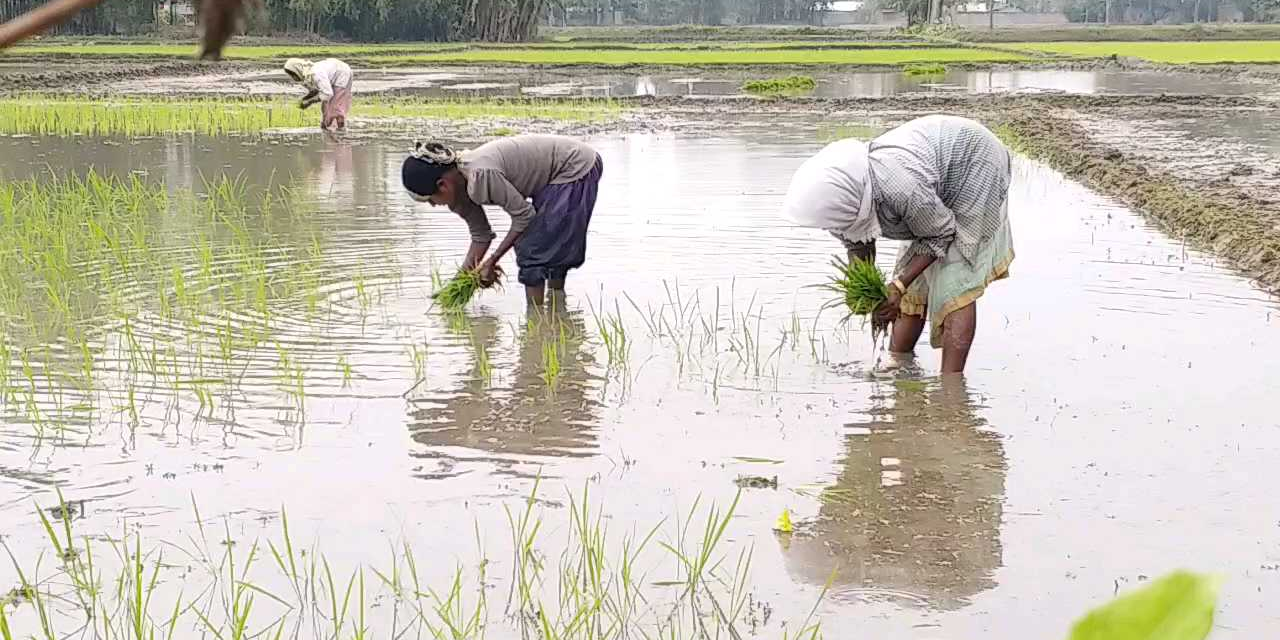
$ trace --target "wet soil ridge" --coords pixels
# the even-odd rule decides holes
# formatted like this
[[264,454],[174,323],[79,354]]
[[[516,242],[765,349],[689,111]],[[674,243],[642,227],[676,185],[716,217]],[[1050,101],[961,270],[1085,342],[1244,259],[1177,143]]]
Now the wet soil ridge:
[[1189,185],[1185,180],[1145,166],[1119,150],[1095,141],[1065,113],[1044,105],[1027,105],[989,118],[1002,138],[1015,150],[1047,163],[1056,169],[1096,190],[1119,199],[1144,213],[1163,227],[1170,236],[1184,240],[1196,248],[1213,252],[1256,279],[1272,293],[1280,291],[1280,203],[1261,194],[1253,194],[1227,183]]
[[116,82],[135,79],[200,75],[212,72],[229,73],[262,68],[238,63],[223,63],[215,68],[209,64],[191,61],[173,61],[161,63],[132,63],[108,60],[83,63],[73,68],[54,69],[50,71],[6,73],[4,87],[0,91],[0,95],[29,91],[91,87],[100,92],[105,88]]

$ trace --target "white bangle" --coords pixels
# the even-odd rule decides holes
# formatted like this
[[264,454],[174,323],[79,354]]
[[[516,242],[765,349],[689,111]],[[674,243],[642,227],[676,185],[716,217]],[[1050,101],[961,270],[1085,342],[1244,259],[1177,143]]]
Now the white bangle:
[[897,288],[900,294],[905,294],[907,291],[907,287],[900,279],[896,279],[890,284],[896,288]]

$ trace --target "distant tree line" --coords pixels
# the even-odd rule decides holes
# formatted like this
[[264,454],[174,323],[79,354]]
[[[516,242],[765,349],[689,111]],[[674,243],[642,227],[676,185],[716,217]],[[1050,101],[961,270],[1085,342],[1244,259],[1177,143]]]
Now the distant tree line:
[[553,5],[552,14],[566,20],[569,13],[595,15],[599,24],[612,24],[618,18],[625,23],[657,25],[693,24],[710,25],[735,24],[814,24],[815,13],[829,5],[829,0],[568,0]]
[[1223,2],[1216,0],[1068,0],[1062,10],[1072,22],[1123,24],[1193,23],[1218,21],[1223,9],[1235,9],[1234,14],[1244,22],[1273,22],[1280,18],[1280,0],[1234,0]]
[[1223,2],[1216,0],[985,0],[880,0],[877,6],[896,10],[904,14],[911,25],[941,23],[946,12],[956,6],[974,3],[987,6],[986,2],[993,2],[995,10],[1014,8],[1026,11],[1062,11],[1071,22],[1118,24],[1151,24],[1170,23],[1179,24],[1218,21],[1222,9],[1236,9],[1235,16],[1246,22],[1272,22],[1280,20],[1280,0],[1230,0]]
[[[71,20],[55,28],[53,33],[58,34],[79,35],[136,32],[136,27],[143,25],[150,27],[155,24],[157,3],[153,0],[117,0],[102,3],[94,7],[80,12]],[[0,0],[0,18],[7,20],[43,4],[46,0]]]
[[[809,24],[829,0],[259,0],[248,4],[244,28],[247,33],[258,35],[298,34],[366,41],[410,40],[447,41],[451,40],[520,41],[535,37],[539,24],[558,21],[573,13],[579,23],[613,24],[619,19],[628,23],[663,25],[747,23],[766,24]],[[58,28],[54,33],[68,35],[120,34],[133,35],[156,32],[182,20],[193,3],[187,0],[106,0]],[[0,19],[7,20],[41,4],[46,0],[0,0]]]
[[[422,40],[442,41],[449,40],[521,41],[535,37],[538,24],[546,17],[550,0],[259,0],[248,4],[244,27],[247,33],[259,35],[296,34],[345,38],[359,41]],[[131,35],[153,32],[171,22],[178,6],[192,6],[187,2],[170,3],[162,0],[106,0],[94,8],[83,11],[72,20],[58,28],[54,33],[68,35],[114,34]],[[45,0],[0,0],[0,19],[7,20],[41,4]]]

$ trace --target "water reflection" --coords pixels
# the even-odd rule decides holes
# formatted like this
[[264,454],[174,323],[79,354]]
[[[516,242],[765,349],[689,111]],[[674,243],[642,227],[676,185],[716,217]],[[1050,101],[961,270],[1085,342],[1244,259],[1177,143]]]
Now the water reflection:
[[441,401],[421,400],[413,402],[408,428],[413,440],[427,449],[411,455],[436,462],[434,469],[424,467],[422,475],[429,477],[457,475],[461,462],[494,462],[507,467],[518,458],[531,455],[575,457],[590,455],[595,447],[601,405],[596,391],[604,380],[593,372],[596,361],[586,340],[586,324],[580,311],[568,310],[543,315],[531,314],[524,324],[515,328],[514,347],[505,351],[502,336],[504,326],[496,315],[467,315],[469,362],[462,385]]
[[847,452],[840,476],[822,495],[823,505],[811,536],[796,536],[786,554],[791,571],[811,583],[824,584],[833,568],[838,571],[833,592],[861,598],[901,600],[908,604],[946,610],[959,609],[971,597],[996,585],[992,575],[1002,562],[1000,532],[1007,467],[1002,442],[979,414],[982,407],[959,378],[938,382],[901,379],[876,399],[868,421],[848,425]]
[[[813,96],[828,98],[883,97],[915,92],[1001,93],[1006,92],[1047,92],[1081,94],[1115,93],[1119,94],[1256,95],[1274,93],[1274,88],[1267,84],[1226,77],[1214,77],[1194,72],[1134,71],[1111,69],[992,68],[979,70],[953,69],[938,75],[908,76],[899,71],[866,71],[814,74],[818,84]],[[365,70],[356,89],[359,93],[390,93],[442,97],[590,96],[595,97],[646,96],[714,96],[741,95],[743,82],[754,76],[734,71],[698,70],[676,71],[664,74],[533,70],[518,68],[482,68],[442,67]],[[289,94],[295,90],[285,76],[274,71],[267,73],[140,79],[114,88],[125,93],[170,92],[192,93]]]

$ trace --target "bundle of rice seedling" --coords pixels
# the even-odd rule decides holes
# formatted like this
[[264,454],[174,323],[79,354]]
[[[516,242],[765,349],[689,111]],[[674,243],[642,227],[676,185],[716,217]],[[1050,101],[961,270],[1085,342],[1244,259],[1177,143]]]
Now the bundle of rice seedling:
[[[432,298],[442,307],[448,310],[460,309],[466,305],[480,288],[484,288],[479,271],[463,269],[440,288],[432,294]],[[500,269],[496,272],[500,278],[502,273]]]
[[[823,307],[825,308],[843,305],[849,310],[845,322],[854,316],[870,316],[889,296],[889,288],[884,274],[872,261],[856,259],[851,262],[846,262],[836,259],[832,263],[839,271],[822,287],[840,296]],[[873,320],[872,335],[875,340],[886,327],[877,325]]]

